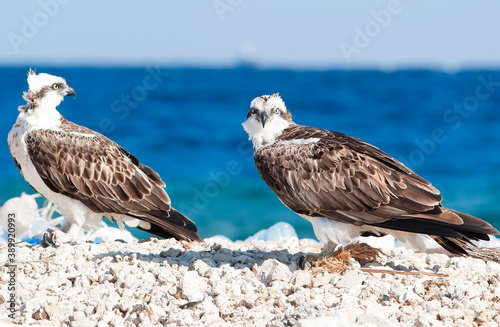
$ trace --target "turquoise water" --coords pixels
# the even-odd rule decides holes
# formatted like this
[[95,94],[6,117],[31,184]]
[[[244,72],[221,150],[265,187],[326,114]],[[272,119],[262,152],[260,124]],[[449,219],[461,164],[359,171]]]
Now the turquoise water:
[[[101,132],[116,141],[146,164],[158,171],[166,183],[173,205],[195,221],[203,238],[220,233],[232,239],[243,239],[279,221],[285,221],[293,225],[300,237],[314,237],[311,224],[284,207],[260,178],[253,163],[251,146],[241,125],[253,98],[263,94],[280,93],[297,123],[330,129],[353,135],[373,144],[400,160],[441,190],[445,206],[481,217],[500,229],[500,71],[462,71],[453,75],[432,71],[397,71],[389,73],[374,71],[303,71],[236,69],[155,68],[123,69],[38,67],[38,71],[63,76],[77,92],[77,99],[67,98],[58,109],[70,120]],[[15,68],[0,68],[0,104],[3,117],[0,130],[5,139],[17,116],[17,106],[23,103],[22,92],[27,90],[26,75],[28,67]],[[0,203],[23,192],[34,192],[24,181],[12,161],[6,141],[0,143]]]

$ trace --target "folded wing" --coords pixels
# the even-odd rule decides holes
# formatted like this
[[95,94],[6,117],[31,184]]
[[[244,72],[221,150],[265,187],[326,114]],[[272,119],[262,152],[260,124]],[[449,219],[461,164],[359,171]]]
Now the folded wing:
[[[366,225],[454,238],[479,239],[490,239],[486,234],[498,234],[496,230],[484,220],[441,207],[441,193],[427,181],[414,173],[394,158],[363,141],[340,133],[305,126],[293,125],[272,145],[260,147],[255,154],[255,162],[262,177],[284,204],[297,213],[313,217],[324,217],[359,226]],[[319,141],[313,142],[298,142],[297,139]]]
[[102,135],[84,127],[66,121],[63,125],[67,127],[71,124],[71,129],[65,130],[34,130],[28,135],[27,142],[28,152],[34,165],[43,181],[52,191],[66,195],[83,203],[94,212],[106,214],[122,214],[144,220],[155,226],[154,231],[164,237],[175,237],[179,239],[194,240],[201,240],[194,223],[189,219],[176,211],[171,206],[170,199],[163,188],[165,184],[154,170],[140,163],[135,157],[115,143]]

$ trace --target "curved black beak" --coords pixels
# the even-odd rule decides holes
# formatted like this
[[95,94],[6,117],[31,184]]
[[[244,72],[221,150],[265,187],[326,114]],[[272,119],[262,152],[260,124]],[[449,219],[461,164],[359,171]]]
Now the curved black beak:
[[74,89],[70,87],[68,87],[64,94],[66,96],[74,96],[76,99],[76,93]]
[[263,129],[264,128],[267,120],[269,119],[269,115],[264,111],[260,114],[259,118],[262,124]]

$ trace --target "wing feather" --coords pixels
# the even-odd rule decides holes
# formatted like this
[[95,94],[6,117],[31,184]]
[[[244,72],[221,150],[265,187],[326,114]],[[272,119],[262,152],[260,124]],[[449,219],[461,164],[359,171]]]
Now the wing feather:
[[76,129],[79,133],[73,133],[67,129],[55,130],[33,130],[27,137],[27,148],[32,161],[43,181],[51,190],[81,201],[92,211],[105,214],[115,214],[130,215],[157,225],[153,230],[164,236],[174,236],[181,239],[196,240],[201,240],[193,223],[188,218],[175,211],[175,216],[169,217],[172,209],[170,199],[163,188],[165,184],[154,170],[142,164],[131,154],[109,139],[93,131],[69,122],[65,120],[64,126]]
[[[259,148],[255,154],[255,161],[258,169],[264,180],[285,204],[295,211],[313,215],[324,214],[328,217],[339,220],[337,211],[362,212],[370,213],[358,219],[364,223],[377,222],[392,219],[394,215],[386,215],[389,211],[397,214],[403,219],[408,215],[424,212],[440,206],[441,194],[431,184],[415,174],[403,165],[378,149],[360,140],[335,132],[295,125],[296,129],[283,134],[282,140],[293,140],[298,134],[305,138],[321,138],[317,143],[295,144],[289,142],[285,145],[279,142]],[[355,216],[351,214],[348,220],[355,220]],[[379,210],[381,218],[376,214]],[[387,211],[386,207],[393,209]]]
[[[460,254],[464,251],[457,243],[478,239],[488,239],[488,234],[498,234],[497,230],[488,223],[478,218],[441,207],[442,196],[439,191],[423,178],[417,175],[394,158],[363,141],[340,133],[299,125],[291,125],[277,140],[292,141],[285,144],[278,142],[258,148],[254,157],[257,168],[263,179],[285,205],[297,213],[313,217],[325,217],[346,223],[360,226],[365,224],[385,228],[433,235],[446,248]],[[313,143],[301,142],[293,143],[293,139],[311,139],[318,138],[319,142]]]

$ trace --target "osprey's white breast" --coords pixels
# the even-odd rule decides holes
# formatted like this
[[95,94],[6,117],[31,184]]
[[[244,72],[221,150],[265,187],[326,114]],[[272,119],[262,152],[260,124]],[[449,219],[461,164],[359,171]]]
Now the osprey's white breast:
[[48,188],[40,177],[33,164],[27,149],[26,141],[29,134],[30,130],[40,129],[38,128],[34,128],[25,118],[25,113],[21,112],[17,120],[8,136],[8,142],[11,153],[14,159],[16,160],[20,167],[21,172],[26,181],[38,192],[45,195],[50,201],[55,202],[55,198],[59,197],[60,195],[52,191]]
[[26,142],[25,141],[27,134],[27,132],[23,122],[18,119],[11,130],[8,135],[8,143],[11,154],[15,159],[21,165],[26,162],[27,156]]
[[25,110],[20,112],[16,121],[8,136],[8,142],[11,153],[23,169],[23,174],[25,174],[24,168],[27,168],[28,163],[32,165],[27,149],[26,140],[31,131],[41,129],[49,129],[60,130],[62,116],[54,109],[50,110],[46,110],[42,107]]

